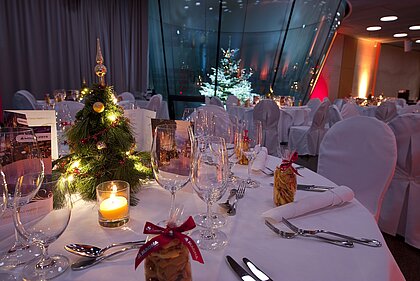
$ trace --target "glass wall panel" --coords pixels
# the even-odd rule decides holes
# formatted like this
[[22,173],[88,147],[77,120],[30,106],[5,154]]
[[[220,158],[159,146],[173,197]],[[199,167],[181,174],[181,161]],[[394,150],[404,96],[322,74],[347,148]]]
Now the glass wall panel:
[[[252,69],[252,76],[248,79],[252,84],[252,93],[265,95],[272,86],[275,95],[292,95],[306,102],[311,92],[337,28],[345,13],[346,2],[338,0],[229,0],[149,0],[149,67],[149,85],[168,99],[172,110],[176,111],[178,118],[185,106],[198,106],[200,99],[195,100],[195,103],[184,104],[183,100],[190,102],[194,101],[183,97],[200,96],[200,90],[204,82],[211,82],[210,76],[215,73],[214,69],[221,66],[220,62],[223,57],[222,49],[238,49],[234,58],[240,60],[239,69]],[[218,76],[217,83],[222,82]]]

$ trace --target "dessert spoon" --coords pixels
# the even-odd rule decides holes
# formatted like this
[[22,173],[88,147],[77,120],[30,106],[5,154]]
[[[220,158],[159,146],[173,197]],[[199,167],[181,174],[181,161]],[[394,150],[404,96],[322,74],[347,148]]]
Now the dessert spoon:
[[141,245],[145,243],[147,241],[143,240],[138,240],[140,241],[123,242],[119,243],[114,243],[103,248],[98,247],[93,245],[75,243],[66,245],[64,248],[69,252],[77,255],[86,257],[91,258],[96,258],[101,256],[108,250],[112,248],[117,247],[128,245]]

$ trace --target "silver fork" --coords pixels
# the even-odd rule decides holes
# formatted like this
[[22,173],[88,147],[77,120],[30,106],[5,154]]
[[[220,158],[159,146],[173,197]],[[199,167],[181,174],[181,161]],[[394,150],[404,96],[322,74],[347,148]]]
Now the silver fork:
[[241,182],[238,188],[236,193],[235,200],[232,204],[230,209],[227,212],[228,215],[233,216],[236,214],[236,205],[238,201],[244,197],[245,189],[245,182]]
[[310,230],[302,229],[298,227],[293,224],[288,220],[284,218],[282,218],[283,223],[285,223],[289,228],[298,233],[304,235],[315,235],[321,233],[327,234],[342,238],[353,242],[372,247],[380,247],[382,246],[381,242],[375,239],[361,238],[357,238],[350,236],[338,233],[331,231],[320,229]]
[[276,227],[271,223],[267,220],[265,220],[265,224],[274,232],[283,238],[290,239],[291,239],[297,236],[298,234],[299,233],[293,232],[286,232],[281,230]]

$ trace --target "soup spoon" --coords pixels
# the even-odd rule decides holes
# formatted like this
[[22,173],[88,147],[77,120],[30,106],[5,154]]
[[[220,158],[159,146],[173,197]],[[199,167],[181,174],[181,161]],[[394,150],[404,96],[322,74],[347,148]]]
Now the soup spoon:
[[79,244],[77,243],[69,244],[64,247],[68,252],[81,256],[92,258],[96,258],[101,256],[108,250],[112,248],[117,247],[128,245],[140,245],[144,244],[147,240],[137,240],[139,241],[124,242],[118,243],[114,243],[103,248],[101,248],[96,246],[85,244]]

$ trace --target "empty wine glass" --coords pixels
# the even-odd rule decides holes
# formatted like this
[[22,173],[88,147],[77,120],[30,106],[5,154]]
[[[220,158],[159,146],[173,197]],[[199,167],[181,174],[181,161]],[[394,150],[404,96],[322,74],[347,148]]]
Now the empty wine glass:
[[64,273],[69,266],[69,261],[67,257],[60,255],[49,256],[48,251],[48,246],[59,238],[66,228],[70,220],[71,212],[73,204],[66,179],[52,180],[51,177],[46,177],[38,191],[34,181],[35,176],[31,174],[27,174],[20,177],[16,186],[16,192],[14,200],[15,214],[19,212],[20,207],[25,204],[32,205],[36,205],[37,209],[36,213],[24,212],[19,216],[14,215],[14,222],[20,236],[35,244],[41,245],[42,251],[41,258],[30,262],[25,265],[22,271],[22,276],[24,280],[48,280],[56,277]]
[[[189,124],[181,123],[173,124],[158,125],[155,129],[151,154],[151,159],[154,176],[159,185],[171,193],[171,204],[169,218],[172,217],[174,209],[176,191],[184,187],[190,181],[192,135],[190,133]],[[159,223],[163,224],[164,222]]]
[[[44,166],[35,135],[32,129],[26,128],[0,128],[0,139],[1,171],[4,175],[8,191],[7,206],[9,209],[13,209],[13,200],[15,193],[15,188],[18,178],[23,175],[29,173],[39,175],[38,183],[41,183],[44,173]],[[5,255],[0,258],[0,267],[5,268],[12,268],[29,261],[39,256],[41,252],[40,248],[36,245],[28,245],[27,242],[19,238],[15,228],[15,242]]]
[[183,112],[182,120],[191,121],[191,117],[192,113],[194,113],[196,110],[196,108],[185,108]]
[[205,230],[196,230],[192,235],[195,239],[197,244],[201,249],[214,250],[225,246],[227,242],[227,238],[226,234],[219,230],[214,228],[212,220],[211,206],[223,196],[227,188],[228,162],[225,142],[223,138],[219,137],[208,136],[197,138],[194,144],[192,170],[192,184],[194,189],[198,195],[207,205],[207,222]]
[[254,188],[259,187],[259,182],[251,179],[251,172],[252,166],[257,155],[261,149],[262,133],[262,125],[261,121],[255,120],[253,121],[243,120],[242,128],[242,132],[240,138],[240,150],[243,155],[247,158],[248,162],[248,177],[246,181],[247,188],[248,187]]

